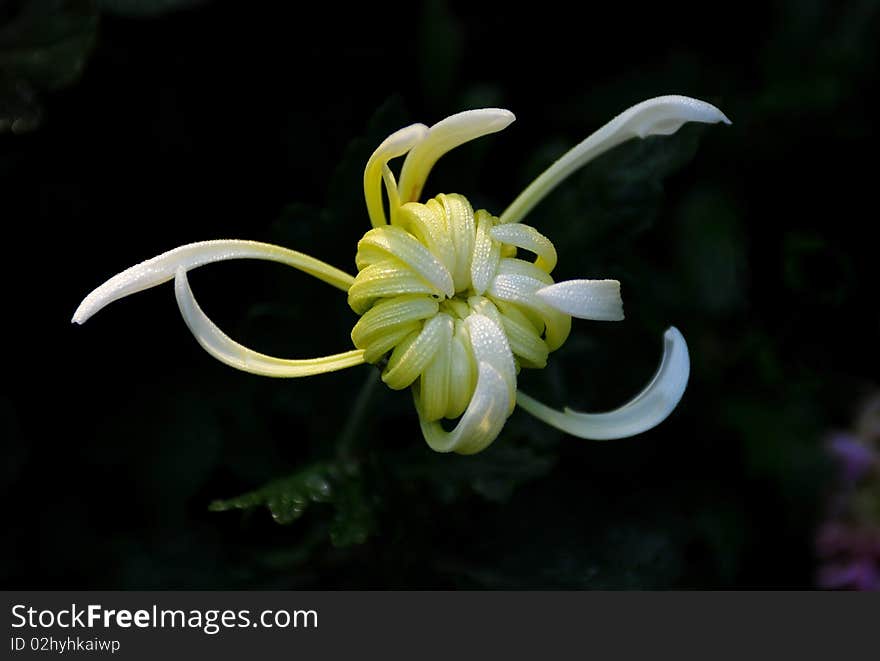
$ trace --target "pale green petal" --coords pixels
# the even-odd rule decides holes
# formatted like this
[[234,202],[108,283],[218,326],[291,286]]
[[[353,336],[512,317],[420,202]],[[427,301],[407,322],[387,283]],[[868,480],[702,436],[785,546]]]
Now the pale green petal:
[[373,364],[379,361],[384,355],[390,351],[410,335],[416,336],[423,326],[422,321],[404,323],[397,325],[381,334],[372,342],[363,348],[365,352],[364,357],[365,362]]
[[368,310],[378,298],[390,297],[407,294],[422,294],[431,295],[436,289],[429,284],[401,262],[395,259],[389,259],[368,266],[359,272],[354,283],[348,292],[348,302],[351,308],[358,314],[362,315]]
[[652,379],[642,392],[622,407],[606,413],[590,414],[576,412],[567,408],[563,411],[554,410],[521,392],[517,392],[517,403],[524,409],[547,424],[580,438],[599,440],[607,440],[628,437],[647,431],[665,420],[678,404],[685,390],[689,376],[690,366],[687,345],[681,333],[672,326],[664,335],[664,352],[659,368]]
[[440,347],[451,340],[453,332],[454,324],[452,317],[444,313],[439,313],[425,323],[421,331],[417,334],[413,334],[396,346],[382,375],[382,380],[391,388],[395,390],[402,389],[412,384],[420,375],[436,355]]
[[452,276],[443,264],[423,245],[415,237],[399,227],[392,226],[370,229],[357,244],[356,264],[359,270],[364,269],[366,266],[391,259],[399,260],[427,282],[434,287],[437,295],[443,294],[451,298],[454,294],[454,286]]
[[472,352],[466,324],[460,319],[455,320],[455,330],[451,347],[451,356],[450,381],[453,386],[450,390],[448,407],[444,417],[453,419],[463,414],[469,404],[476,385],[477,373],[477,366]]
[[467,408],[452,432],[446,432],[439,422],[426,419],[422,413],[419,393],[414,391],[414,397],[422,431],[428,445],[436,452],[457,452],[461,454],[474,454],[488,446],[500,433],[507,419],[509,405],[507,387],[504,377],[492,366],[486,362],[478,362],[477,384]]
[[548,238],[531,226],[515,223],[509,224],[500,224],[494,227],[491,232],[493,238],[505,244],[513,245],[519,248],[535,253],[537,257],[535,264],[537,268],[550,274],[557,264],[557,253],[553,244]]
[[270,244],[240,240],[215,240],[184,245],[131,267],[113,277],[90,293],[82,302],[75,313],[71,321],[81,324],[98,311],[113,301],[171,280],[179,267],[188,270],[210,263],[233,259],[259,259],[279,262],[305,272],[344,291],[348,290],[354,282],[354,277],[338,269],[305,254]]
[[485,291],[496,272],[500,261],[500,244],[492,238],[491,230],[493,225],[492,216],[484,210],[478,210],[475,215],[476,228],[473,255],[471,266],[471,287],[477,295],[482,295]]
[[[495,302],[501,314],[501,318],[512,352],[517,356],[524,367],[537,368],[542,368],[546,366],[549,353],[547,345],[541,337],[539,332],[517,305],[501,301]],[[543,324],[540,330],[543,331]]]
[[425,204],[415,203],[407,203],[401,206],[397,217],[399,226],[410,233],[426,246],[431,253],[443,264],[451,274],[455,268],[456,254],[451,234],[448,229],[443,206],[433,198]]
[[397,131],[383,141],[370,157],[364,172],[363,184],[367,209],[373,227],[380,227],[387,223],[383,207],[382,188],[383,176],[388,186],[390,202],[393,210],[396,201],[399,205],[399,198],[396,187],[393,183],[393,176],[387,168],[387,164],[391,159],[404,155],[427,136],[428,128],[422,124],[413,124]]
[[[546,343],[550,351],[555,351],[564,343],[570,333],[572,317],[555,309],[537,297],[536,292],[545,286],[544,282],[526,275],[499,273],[493,280],[487,292],[490,298],[517,304],[524,308],[524,312],[539,316],[544,325]],[[513,262],[522,260],[509,260]]]
[[449,195],[440,194],[436,199],[444,208],[447,226],[452,239],[456,257],[454,269],[450,272],[453,278],[455,291],[461,291],[470,285],[470,274],[475,238],[475,228],[474,215],[470,203],[463,196],[455,194]]
[[492,365],[504,378],[508,386],[509,402],[509,414],[514,410],[517,383],[516,368],[512,351],[507,337],[504,331],[503,323],[500,313],[492,302],[484,297],[472,297],[467,301],[475,312],[465,320],[472,349],[476,362],[485,361]]
[[[419,390],[421,398],[421,409],[425,419],[431,421],[440,419],[444,417],[449,406],[450,386],[450,379],[454,326],[454,321],[449,327],[446,337],[441,341],[433,358],[421,374]],[[455,387],[461,387],[457,383]]]
[[401,202],[418,201],[430,171],[439,158],[452,149],[476,138],[502,130],[516,119],[510,111],[496,108],[488,108],[462,112],[446,118],[431,127],[426,137],[413,147],[406,157],[401,172],[399,189]]
[[438,313],[439,303],[430,297],[421,295],[406,295],[380,301],[362,316],[355,325],[352,331],[351,336],[354,345],[369,352],[372,344],[381,341],[383,337],[400,328],[431,317]]
[[537,281],[545,285],[553,285],[553,278],[545,271],[537,267],[534,263],[521,259],[513,257],[505,257],[500,260],[496,273],[503,275],[521,275]]
[[559,184],[577,170],[604,152],[632,138],[642,138],[652,135],[668,135],[674,133],[686,122],[716,123],[720,122],[731,123],[717,107],[699,100],[679,95],[667,95],[644,101],[626,110],[562,156],[523,191],[500,217],[501,224],[521,221],[533,207]]
[[588,280],[581,279],[564,281],[539,289],[534,293],[538,298],[558,311],[577,318],[590,320],[619,321],[624,319],[623,305],[620,293],[620,283],[616,280]]
[[311,359],[280,359],[256,352],[232,340],[207,317],[194,298],[183,267],[178,267],[175,276],[175,293],[179,308],[188,327],[199,343],[209,354],[223,363],[240,370],[264,376],[277,377],[303,377],[335,371],[364,363],[364,351],[354,350],[334,355]]
[[513,358],[502,330],[490,317],[475,313],[465,321],[474,359],[477,365],[477,384],[467,408],[453,431],[447,433],[439,423],[430,421],[424,411],[419,390],[415,389],[414,396],[422,430],[426,440],[431,448],[439,452],[454,451],[461,454],[472,454],[480,451],[493,442],[500,432],[515,403],[516,381]]

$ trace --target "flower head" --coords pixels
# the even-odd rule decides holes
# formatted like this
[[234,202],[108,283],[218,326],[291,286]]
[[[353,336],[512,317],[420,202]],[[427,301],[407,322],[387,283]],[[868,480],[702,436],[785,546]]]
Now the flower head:
[[[553,243],[536,229],[520,222],[535,205],[569,175],[600,154],[630,138],[672,134],[686,122],[730,123],[720,110],[707,103],[681,96],[662,96],[631,107],[565,154],[524,190],[500,216],[473,208],[465,196],[447,193],[422,201],[421,194],[432,167],[446,152],[476,138],[502,130],[514,120],[513,113],[500,109],[472,110],[453,115],[430,127],[418,123],[397,131],[380,144],[366,164],[363,183],[367,211],[373,227],[359,240],[355,260],[358,272],[355,277],[302,253],[269,244],[236,240],[209,241],[182,246],[121,272],[86,296],[72,319],[80,324],[111,301],[173,279],[180,312],[199,343],[214,357],[238,369],[269,376],[298,377],[333,371],[363,363],[381,365],[383,381],[394,390],[411,387],[424,437],[432,450],[473,454],[492,444],[517,404],[545,422],[581,438],[610,439],[633,435],[653,427],[667,417],[682,397],[690,371],[686,342],[676,328],[666,330],[661,367],[643,391],[623,407],[607,413],[591,414],[553,410],[516,389],[521,368],[542,368],[570,334],[572,318],[612,321],[624,319],[618,280],[569,280],[556,283],[551,275],[558,259]],[[247,349],[224,334],[201,310],[187,282],[186,271],[208,263],[239,258],[267,259],[290,265],[347,292],[349,306],[360,317],[350,335],[356,349],[316,359],[279,359]],[[401,155],[406,157],[396,179],[388,163]],[[441,419],[459,419],[452,431],[443,429]],[[521,250],[535,255],[533,260],[517,256]]]

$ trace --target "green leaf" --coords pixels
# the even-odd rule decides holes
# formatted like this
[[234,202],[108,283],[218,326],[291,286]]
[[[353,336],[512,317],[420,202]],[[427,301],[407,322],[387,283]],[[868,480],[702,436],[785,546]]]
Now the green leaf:
[[336,546],[344,547],[365,542],[373,527],[372,505],[365,493],[358,466],[351,462],[315,462],[286,477],[270,482],[261,488],[234,498],[214,501],[209,506],[209,511],[249,510],[265,506],[276,522],[283,525],[290,524],[300,519],[311,506],[317,504],[330,504],[333,508],[334,514],[329,527],[330,540]]
[[36,88],[48,91],[60,89],[78,81],[83,71],[96,39],[98,16],[92,2],[82,0],[70,2],[59,0],[31,0],[26,2],[14,19],[0,30],[0,68],[9,78],[26,80]]
[[14,133],[24,133],[38,128],[44,115],[39,93],[58,90],[75,84],[80,78],[96,41],[98,15],[93,3],[88,0],[29,0],[22,5],[10,22],[0,29],[0,131],[10,130]]

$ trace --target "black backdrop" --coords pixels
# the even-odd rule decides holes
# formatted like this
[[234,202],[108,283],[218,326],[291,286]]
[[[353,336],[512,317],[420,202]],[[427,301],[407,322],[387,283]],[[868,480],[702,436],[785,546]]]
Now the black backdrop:
[[[848,427],[878,380],[875,242],[871,240],[874,132],[869,90],[877,72],[878,3],[773,2],[750,9],[710,6],[694,11],[583,4],[577,14],[545,2],[523,10],[473,3],[374,4],[353,12],[342,4],[290,8],[286,2],[6,2],[0,12],[0,110],[24,121],[0,134],[0,215],[4,228],[4,359],[0,414],[4,524],[0,563],[3,584],[23,588],[555,587],[594,588],[811,587],[815,581],[814,540],[833,473],[821,445],[830,429]],[[623,282],[627,321],[622,324],[576,322],[574,336],[543,373],[524,375],[521,381],[553,403],[600,410],[620,403],[648,379],[659,355],[661,330],[674,322],[689,340],[693,372],[683,403],[665,424],[642,437],[603,444],[572,439],[517,413],[493,448],[476,458],[436,456],[423,444],[409,395],[377,388],[341,464],[335,448],[369,368],[282,382],[234,372],[202,354],[178,316],[170,284],[116,303],[79,328],[68,321],[82,296],[118,270],[186,242],[216,237],[275,241],[353,271],[354,244],[368,227],[361,195],[361,167],[380,139],[406,122],[433,122],[468,107],[502,106],[518,114],[510,129],[445,157],[430,180],[430,192],[460,192],[497,213],[556,156],[635,101],[666,93],[688,94],[718,104],[734,122],[730,127],[687,127],[675,137],[628,144],[593,163],[533,213],[530,221],[558,243],[561,277],[617,277]],[[277,265],[225,263],[190,274],[199,301],[223,329],[250,346],[284,357],[344,351],[354,317],[338,291]],[[209,512],[209,504],[276,481],[277,498],[302,499],[303,516],[281,526],[260,506],[244,512]],[[316,474],[334,484],[329,500],[307,491]],[[275,509],[292,518],[300,506],[287,501]]]

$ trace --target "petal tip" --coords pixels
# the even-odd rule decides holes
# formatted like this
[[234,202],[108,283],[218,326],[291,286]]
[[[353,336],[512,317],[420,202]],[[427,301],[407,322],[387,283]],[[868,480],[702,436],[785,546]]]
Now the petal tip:
[[621,114],[621,118],[626,117],[626,121],[622,122],[621,127],[630,124],[637,137],[643,138],[653,135],[670,135],[678,131],[685,123],[692,122],[711,124],[721,123],[732,124],[719,108],[705,101],[681,95],[667,95],[644,101]]
[[486,119],[490,125],[494,127],[503,128],[515,121],[515,116],[512,111],[502,108],[493,108],[485,108],[462,112],[461,115],[472,114],[471,116],[481,116],[481,118]]
[[515,114],[511,111],[506,109],[498,108],[494,109],[498,115],[498,122],[503,124],[504,127],[508,126],[516,120]]
[[71,319],[71,323],[82,325],[107,303],[95,305],[93,294],[89,294],[79,305],[75,311]]

